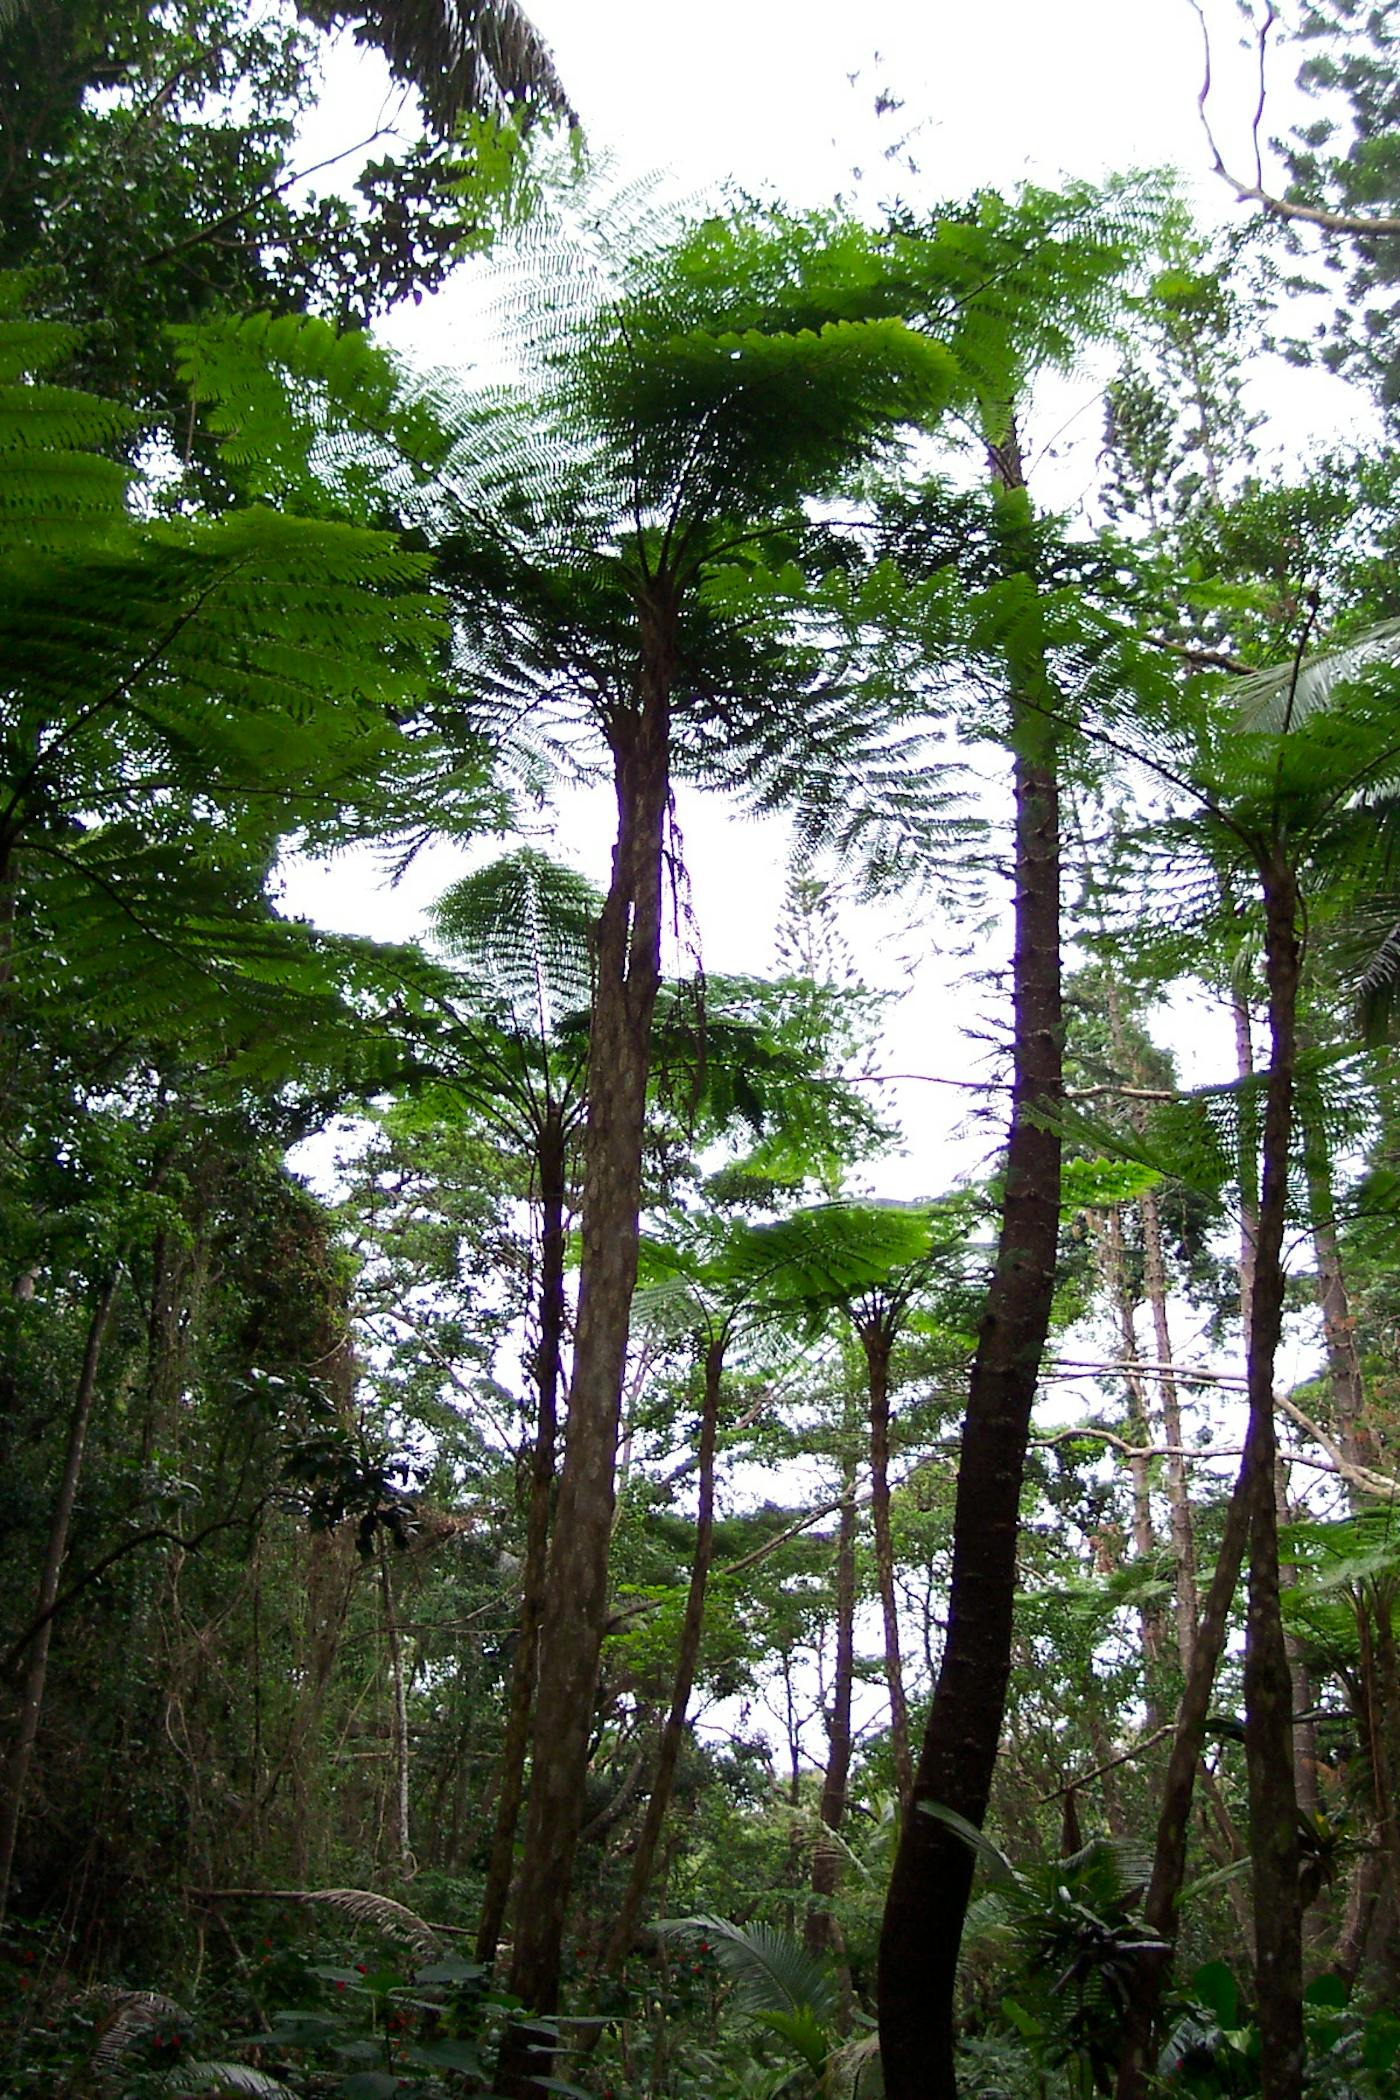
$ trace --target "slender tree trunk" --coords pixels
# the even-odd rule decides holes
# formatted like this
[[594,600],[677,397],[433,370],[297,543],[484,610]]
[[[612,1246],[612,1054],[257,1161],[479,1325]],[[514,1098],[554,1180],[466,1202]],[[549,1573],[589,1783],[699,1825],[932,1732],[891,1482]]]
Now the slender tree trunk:
[[[835,1661],[832,1700],[827,1719],[828,1755],[820,1806],[820,1819],[827,1830],[838,1831],[844,1817],[852,1742],[851,1711],[854,1663],[855,1565],[856,1515],[853,1471],[847,1473],[839,1521],[836,1570]],[[810,1903],[803,1937],[809,1953],[822,1954],[833,1945],[831,1904],[839,1876],[840,1855],[836,1845],[819,1841],[812,1851]]]
[[1144,1282],[1152,1312],[1157,1361],[1162,1368],[1160,1391],[1165,1439],[1171,1454],[1166,1461],[1171,1530],[1176,1579],[1175,1592],[1178,1653],[1184,1677],[1190,1673],[1199,1607],[1191,1501],[1183,1449],[1181,1413],[1177,1385],[1171,1369],[1173,1361],[1160,1211],[1155,1191],[1147,1191],[1139,1200],[1144,1242]]
[[24,1794],[39,1728],[54,1618],[53,1609],[58,1591],[96,1390],[102,1348],[121,1274],[119,1267],[113,1269],[99,1289],[90,1317],[57,1496],[51,1516],[47,1547],[38,1592],[35,1619],[40,1621],[31,1647],[15,1737],[6,1768],[0,1812],[0,1924],[5,1916]]
[[[942,1804],[980,1827],[986,1813],[1001,1731],[1011,1655],[1021,1491],[1031,1415],[1053,1298],[1059,1222],[1061,1140],[1052,1122],[1062,1094],[1059,788],[1051,714],[1040,707],[1050,690],[1039,636],[1020,642],[1010,667],[1015,768],[1013,1094],[998,1251],[972,1367],[958,1472],[948,1626],[941,1666],[915,1778],[914,1804],[901,1829],[881,1933],[877,2000],[887,2100],[949,2100],[954,2094],[954,1998],[959,1952],[973,1869],[972,1853],[943,1824],[919,1812],[920,1801]],[[1034,577],[1029,512],[1013,425],[992,458],[1015,574]]]
[[[1129,1421],[1133,1441],[1142,1447],[1151,1443],[1151,1415],[1140,1367],[1134,1303],[1129,1290],[1121,1214],[1116,1207],[1109,1211],[1102,1241],[1105,1275],[1116,1310],[1124,1359]],[[1143,1651],[1143,1679],[1146,1731],[1152,1733],[1161,1723],[1158,1677],[1163,1643],[1163,1615],[1158,1601],[1143,1602],[1139,1614]],[[1135,1558],[1150,1565],[1157,1549],[1151,1506],[1151,1461],[1144,1455],[1129,1458],[1133,1500],[1133,1537]]]
[[634,1852],[628,1885],[604,1955],[603,1967],[609,1971],[621,1966],[631,1948],[640,1911],[652,1879],[653,1862],[671,1796],[700,1649],[713,1539],[716,1446],[725,1341],[722,1335],[709,1341],[704,1358],[704,1389],[698,1446],[699,1464],[697,1526],[691,1576],[683,1618],[670,1707],[663,1728],[648,1806]]
[[403,1650],[389,1566],[388,1545],[381,1530],[378,1540],[378,1571],[390,1674],[394,1793],[393,1832],[397,1869],[406,1879],[412,1875],[414,1866],[410,1840],[410,1752]]
[[1199,1623],[1162,1790],[1151,1875],[1143,1912],[1149,1930],[1163,1945],[1159,1953],[1144,1961],[1126,2016],[1115,2100],[1143,2100],[1157,2014],[1169,1974],[1177,1927],[1176,1907],[1184,1879],[1191,1808],[1215,1677],[1226,1640],[1230,1610],[1242,1567],[1249,1531],[1251,1479],[1249,1458],[1245,1458],[1231,1496],[1216,1562]]
[[901,1658],[890,1512],[889,1478],[890,1374],[892,1338],[884,1321],[871,1320],[860,1328],[867,1364],[870,1420],[871,1477],[871,1508],[877,1576],[882,1612],[886,1680],[890,1698],[892,1752],[901,1814],[907,1814],[913,1790],[913,1768]]
[[1363,1963],[1383,1878],[1382,1862],[1378,1854],[1365,1851],[1355,1861],[1333,1965],[1334,1972],[1342,1978],[1349,1995],[1355,1988]]
[[505,1726],[500,1757],[496,1818],[475,1948],[476,1960],[489,1966],[494,1962],[510,1890],[538,1656],[539,1629],[546,1599],[550,1509],[554,1482],[558,1400],[565,1316],[566,1188],[566,1138],[558,1111],[548,1118],[538,1136],[536,1161],[542,1221],[538,1343],[534,1366],[537,1395],[536,1431],[532,1456],[520,1627],[512,1665]]
[[1286,1282],[1282,1258],[1296,1050],[1296,1009],[1299,969],[1296,880],[1280,855],[1263,870],[1271,1051],[1262,1148],[1262,1179],[1248,1337],[1247,1377],[1250,1414],[1246,1458],[1250,1474],[1249,1596],[1244,1667],[1246,1755],[1257,1954],[1256,1981],[1262,2090],[1273,2100],[1298,2100],[1303,2074],[1302,1970],[1298,1832],[1292,1737],[1293,1689],[1281,1615],[1275,1472],[1277,1461],[1273,1388]]
[[[531,1782],[510,1989],[532,2011],[551,2013],[557,2005],[561,1946],[582,1813],[599,1656],[605,1623],[617,1437],[638,1249],[642,1156],[652,1021],[659,986],[663,844],[669,789],[669,696],[675,663],[675,605],[644,606],[639,705],[611,723],[619,821],[610,888],[599,923],[585,1146],[580,1287],[568,1420],[542,1622]],[[518,2027],[507,2028],[497,2080],[505,2092],[527,2092],[530,2067],[539,2068]]]

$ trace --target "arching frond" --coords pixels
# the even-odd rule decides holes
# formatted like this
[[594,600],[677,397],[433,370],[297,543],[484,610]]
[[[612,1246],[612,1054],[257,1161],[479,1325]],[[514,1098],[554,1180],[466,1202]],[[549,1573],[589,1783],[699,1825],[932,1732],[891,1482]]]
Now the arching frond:
[[588,1008],[592,933],[603,901],[588,879],[535,849],[525,847],[454,883],[433,907],[433,926],[439,941],[480,980],[486,1001],[507,1003],[518,1028],[547,1042],[564,1016]]
[[1277,734],[1289,726],[1299,726],[1317,711],[1331,706],[1338,688],[1360,677],[1372,666],[1400,662],[1400,618],[1376,624],[1343,645],[1305,656],[1299,664],[1280,664],[1231,680],[1227,695],[1247,726]]
[[706,1940],[726,1976],[734,1983],[737,2005],[752,2016],[808,2013],[824,2024],[835,2018],[840,2002],[833,1974],[791,1935],[760,1923],[744,1928],[708,1915],[658,1921],[658,1932]]

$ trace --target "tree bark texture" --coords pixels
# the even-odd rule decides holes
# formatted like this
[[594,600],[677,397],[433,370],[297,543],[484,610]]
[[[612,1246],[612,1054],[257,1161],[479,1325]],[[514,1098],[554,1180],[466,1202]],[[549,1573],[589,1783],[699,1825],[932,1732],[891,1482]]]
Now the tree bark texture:
[[891,1745],[901,1814],[907,1814],[913,1790],[913,1768],[900,1647],[890,1513],[889,1460],[891,1332],[883,1318],[865,1322],[860,1329],[867,1365],[870,1423],[871,1477],[871,1508],[878,1587],[881,1601],[886,1679],[890,1698]]
[[1249,1411],[1245,1464],[1250,1472],[1249,1594],[1244,1667],[1246,1756],[1257,1955],[1256,1984],[1262,2090],[1273,2100],[1297,2100],[1303,2079],[1302,1967],[1298,1824],[1293,1759],[1293,1688],[1281,1614],[1276,1493],[1277,1448],[1273,1390],[1285,1290],[1283,1248],[1296,1050],[1296,1013],[1299,971],[1297,887],[1292,870],[1279,854],[1263,870],[1270,1037],[1270,1063],[1264,1113],[1261,1187],[1248,1330],[1247,1372]]
[[650,1885],[658,1843],[672,1792],[699,1655],[713,1542],[716,1449],[725,1342],[722,1334],[709,1340],[704,1355],[704,1388],[698,1445],[698,1502],[695,1546],[669,1710],[662,1731],[648,1805],[632,1861],[628,1885],[604,1957],[604,1969],[620,1968],[631,1948],[639,1915]]
[[4,1795],[0,1805],[0,1924],[7,1906],[23,1800],[41,1717],[57,1595],[96,1392],[101,1353],[121,1274],[115,1267],[99,1288],[89,1320],[62,1471],[50,1523],[35,1616],[40,1623],[31,1647],[18,1722],[4,1778]]
[[541,1210],[541,1262],[538,1311],[539,1340],[534,1362],[537,1403],[536,1430],[532,1454],[520,1626],[513,1659],[499,1769],[497,1809],[475,1949],[477,1962],[493,1965],[510,1891],[536,1677],[540,1625],[546,1597],[550,1513],[556,1465],[557,1419],[565,1318],[566,1166],[567,1140],[558,1111],[547,1118],[536,1139],[536,1164]]
[[1156,1357],[1163,1369],[1159,1385],[1165,1438],[1170,1453],[1166,1462],[1171,1533],[1175,1571],[1175,1601],[1178,1651],[1183,1676],[1190,1672],[1195,1642],[1199,1601],[1190,1493],[1186,1470],[1178,1389],[1172,1370],[1173,1360],[1160,1210],[1155,1190],[1148,1190],[1139,1200],[1144,1246],[1144,1282],[1152,1312]]
[[[581,1218],[582,1253],[572,1381],[543,1621],[529,1802],[510,1988],[533,2012],[552,2012],[557,2004],[561,1945],[582,1813],[599,1656],[605,1622],[618,1429],[638,1248],[642,1155],[652,1022],[659,983],[663,846],[669,791],[669,697],[675,662],[675,606],[643,606],[638,702],[610,722],[619,819],[611,882],[598,927]],[[498,2084],[525,2091],[509,2028]]]
[[[835,1655],[832,1701],[827,1717],[828,1755],[819,1810],[824,1828],[837,1832],[844,1817],[852,1742],[851,1714],[854,1661],[856,1511],[853,1474],[847,1474],[839,1519],[836,1572]],[[821,1841],[813,1849],[810,1878],[811,1896],[803,1937],[808,1951],[819,1956],[833,1946],[831,1903],[839,1876],[840,1854],[836,1845]]]
[[1177,1927],[1176,1908],[1185,1875],[1190,1814],[1215,1677],[1226,1640],[1230,1609],[1239,1580],[1249,1533],[1251,1477],[1247,1458],[1233,1488],[1214,1570],[1198,1627],[1162,1789],[1151,1876],[1144,1904],[1144,1919],[1151,1933],[1164,1944],[1162,1951],[1144,1962],[1128,2009],[1116,2087],[1116,2100],[1143,2100],[1158,2009],[1169,1974]]
[[[881,1933],[877,2000],[887,2100],[950,2100],[954,2093],[954,1990],[974,1862],[968,1847],[918,1805],[939,1803],[979,1826],[985,1818],[999,1743],[1010,1667],[1022,1480],[1032,1409],[1048,1327],[1056,1273],[1062,1144],[1053,1120],[1062,1096],[1062,1030],[1059,806],[1054,743],[1048,716],[1033,705],[1049,690],[1043,653],[1033,635],[1010,663],[1015,767],[1013,1092],[997,1258],[978,1337],[961,1440],[946,1640],[914,1783],[913,1805],[901,1829]],[[1012,519],[1029,517],[1013,434],[993,460]]]

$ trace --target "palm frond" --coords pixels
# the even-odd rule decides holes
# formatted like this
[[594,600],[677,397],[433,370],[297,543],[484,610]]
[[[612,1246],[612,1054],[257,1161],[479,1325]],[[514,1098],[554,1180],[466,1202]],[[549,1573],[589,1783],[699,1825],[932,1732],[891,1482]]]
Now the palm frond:
[[233,2096],[233,2100],[294,2100],[293,2090],[271,2074],[249,2066],[227,2061],[190,2061],[172,2070],[165,2081],[165,2090],[177,2096],[197,2096],[197,2100],[207,2100],[208,2095]]
[[791,1935],[760,1923],[746,1929],[712,1916],[697,1916],[659,1921],[656,1928],[661,1933],[705,1939],[723,1971],[735,1985],[736,2004],[751,2015],[799,2014],[805,2011],[819,2022],[829,2022],[838,2011],[839,1995],[833,1974]]
[[298,0],[299,12],[325,29],[350,25],[358,42],[381,49],[397,77],[419,89],[428,118],[440,132],[449,133],[461,115],[504,106],[572,119],[573,113],[547,44],[517,0],[347,0]]
[[279,1890],[263,1892],[263,1900],[308,1905],[323,1905],[334,1910],[357,1926],[403,1942],[427,1957],[437,1956],[442,1950],[441,1940],[433,1926],[398,1901],[371,1891],[348,1889],[309,1890]]
[[1272,666],[1232,680],[1227,697],[1247,727],[1277,735],[1287,726],[1299,726],[1319,711],[1331,706],[1338,688],[1357,679],[1373,666],[1400,662],[1400,622],[1400,618],[1379,622],[1344,644],[1305,656],[1299,664],[1288,663]]

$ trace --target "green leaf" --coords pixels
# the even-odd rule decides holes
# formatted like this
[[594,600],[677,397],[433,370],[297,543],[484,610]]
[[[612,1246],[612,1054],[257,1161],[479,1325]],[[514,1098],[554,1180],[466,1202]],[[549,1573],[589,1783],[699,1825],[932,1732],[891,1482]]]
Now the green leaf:
[[919,1812],[928,1815],[941,1824],[973,1851],[995,1885],[1014,1883],[1017,1878],[1015,1870],[1009,1860],[979,1828],[955,1811],[936,1803],[921,1799],[916,1805]]
[[1222,2029],[1231,2030],[1237,2026],[1240,2005],[1239,1988],[1233,1973],[1224,1962],[1214,1961],[1199,1967],[1191,1977],[1188,1988],[1192,1997],[1211,2010]]

